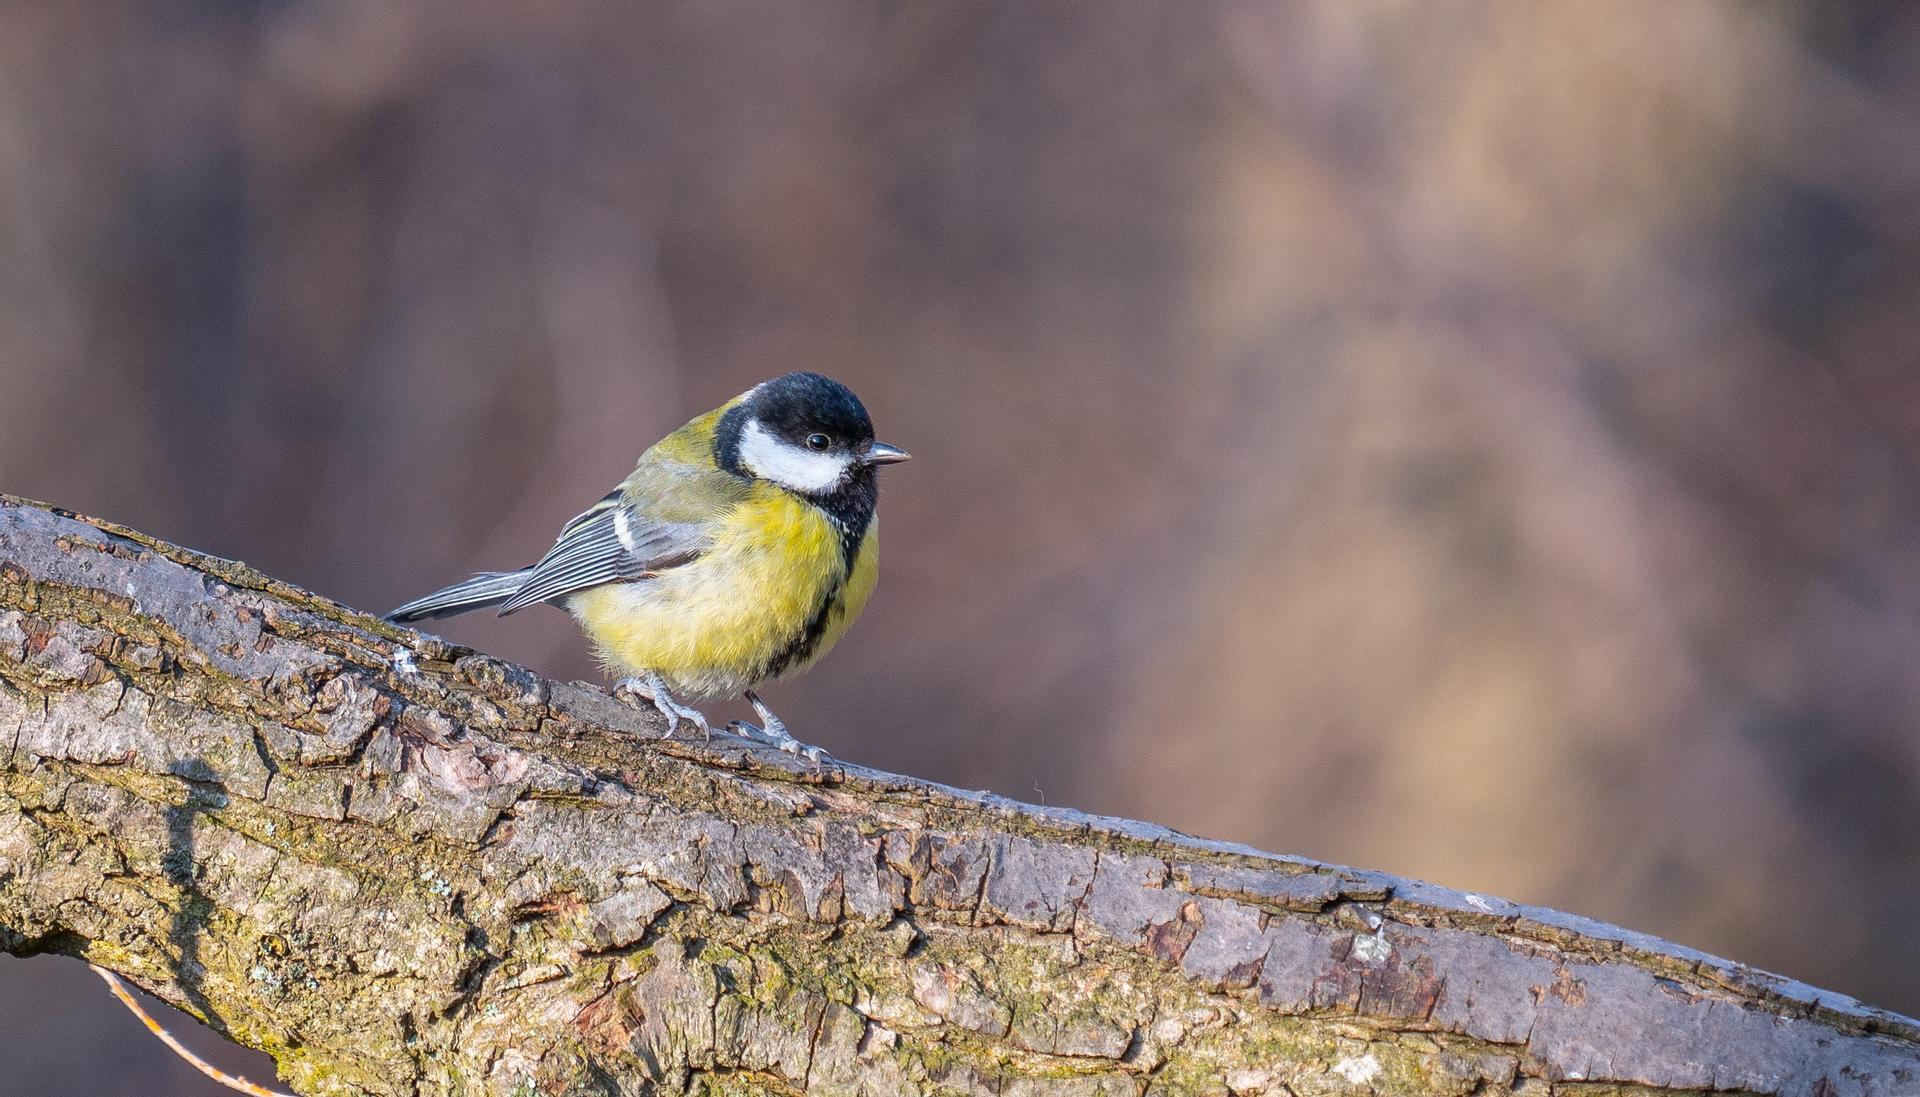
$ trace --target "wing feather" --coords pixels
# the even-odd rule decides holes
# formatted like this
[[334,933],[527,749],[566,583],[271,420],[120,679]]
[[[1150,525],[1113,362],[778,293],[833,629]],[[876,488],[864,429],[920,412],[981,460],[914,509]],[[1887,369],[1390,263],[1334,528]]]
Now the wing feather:
[[693,560],[706,545],[705,533],[699,524],[660,522],[640,512],[618,489],[568,523],[548,553],[532,568],[524,584],[500,606],[501,616],[534,603],[554,601],[574,591],[611,582],[630,581]]

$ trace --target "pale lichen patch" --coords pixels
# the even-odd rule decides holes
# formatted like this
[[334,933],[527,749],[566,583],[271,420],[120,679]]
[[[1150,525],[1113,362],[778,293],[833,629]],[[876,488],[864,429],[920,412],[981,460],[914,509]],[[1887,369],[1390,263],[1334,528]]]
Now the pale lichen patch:
[[389,656],[388,664],[395,673],[412,676],[420,673],[419,668],[415,660],[415,653],[410,647],[401,646],[394,649]]
[[1372,1053],[1343,1058],[1334,1063],[1331,1069],[1350,1083],[1356,1085],[1365,1085],[1371,1082],[1381,1074],[1382,1068],[1380,1062]]
[[1351,951],[1352,958],[1368,964],[1377,964],[1387,959],[1392,954],[1393,948],[1383,928],[1370,934],[1355,935]]

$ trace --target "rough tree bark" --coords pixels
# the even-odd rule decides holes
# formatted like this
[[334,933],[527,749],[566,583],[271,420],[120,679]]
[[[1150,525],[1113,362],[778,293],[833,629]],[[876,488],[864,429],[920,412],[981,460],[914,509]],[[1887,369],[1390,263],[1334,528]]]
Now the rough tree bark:
[[817,768],[734,740],[662,740],[653,715],[367,616],[248,570],[117,528],[0,496],[0,949],[78,955],[117,971],[278,1061],[285,1081],[307,1094],[807,1093],[812,1094],[1599,1094],[1711,1090],[1832,1097],[1920,1092],[1920,1024],[1851,1000],[1583,918],[1181,835],[1154,826],[1026,805],[834,763]]

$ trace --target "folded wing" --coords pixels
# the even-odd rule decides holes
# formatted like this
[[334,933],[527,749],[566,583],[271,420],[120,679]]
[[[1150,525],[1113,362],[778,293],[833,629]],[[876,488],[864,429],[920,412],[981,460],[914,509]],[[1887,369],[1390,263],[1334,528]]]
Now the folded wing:
[[664,522],[637,510],[618,489],[568,523],[546,555],[530,569],[516,591],[501,603],[499,613],[504,615],[533,604],[557,600],[574,591],[611,582],[636,580],[695,559],[706,545],[706,537],[700,524]]

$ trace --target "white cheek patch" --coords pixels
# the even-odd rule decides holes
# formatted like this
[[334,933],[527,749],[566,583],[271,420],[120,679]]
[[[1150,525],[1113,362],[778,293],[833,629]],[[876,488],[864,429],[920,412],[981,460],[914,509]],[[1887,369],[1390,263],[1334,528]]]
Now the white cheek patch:
[[783,441],[767,431],[757,422],[748,422],[740,434],[739,452],[741,464],[758,476],[799,492],[818,493],[830,490],[842,479],[853,459],[850,454],[817,452]]

